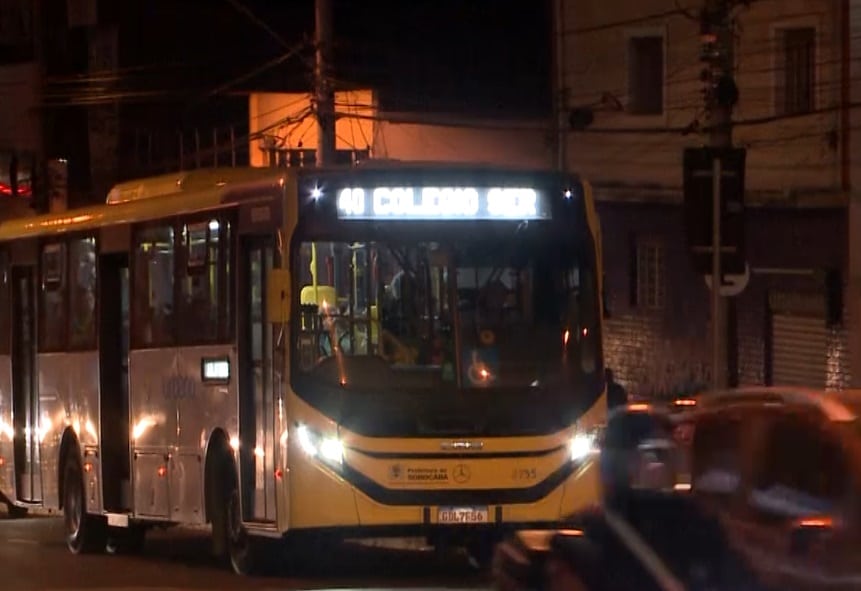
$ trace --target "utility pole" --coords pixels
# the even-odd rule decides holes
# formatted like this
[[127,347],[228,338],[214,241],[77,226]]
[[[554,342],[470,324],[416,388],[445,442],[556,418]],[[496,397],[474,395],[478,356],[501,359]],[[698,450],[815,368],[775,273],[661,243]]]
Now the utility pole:
[[316,42],[315,93],[318,140],[316,154],[316,166],[327,166],[335,163],[335,116],[334,93],[331,77],[332,19],[332,13],[331,0],[315,0]]
[[556,168],[564,174],[567,169],[567,130],[568,126],[567,107],[567,95],[565,83],[565,0],[553,0],[554,42],[554,58],[555,72],[553,90],[554,88],[554,127],[556,138]]
[[[731,0],[707,0],[702,15],[701,28],[703,51],[701,58],[708,66],[703,75],[707,85],[705,96],[710,134],[709,143],[712,148],[732,148],[732,109],[737,100],[738,91],[734,81],[733,53],[734,37]],[[727,384],[727,336],[728,332],[727,301],[721,296],[722,272],[721,218],[723,213],[721,198],[721,189],[724,167],[720,157],[716,157],[713,162],[712,179],[712,257],[711,280],[712,350],[712,382],[715,389],[725,388]]]

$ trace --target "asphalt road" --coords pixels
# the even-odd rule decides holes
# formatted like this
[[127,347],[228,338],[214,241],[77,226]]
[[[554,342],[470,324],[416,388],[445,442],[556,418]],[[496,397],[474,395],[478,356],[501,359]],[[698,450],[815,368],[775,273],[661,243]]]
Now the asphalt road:
[[475,572],[465,556],[457,553],[440,556],[430,552],[392,550],[345,545],[332,549],[323,556],[309,557],[260,577],[240,577],[232,574],[208,553],[209,541],[205,531],[174,529],[149,533],[143,553],[133,556],[91,555],[72,556],[63,544],[61,519],[52,517],[31,517],[16,520],[8,519],[0,508],[0,588],[4,591],[55,591],[78,590],[119,591],[239,590],[354,589],[438,589],[442,588],[487,589],[486,576]]

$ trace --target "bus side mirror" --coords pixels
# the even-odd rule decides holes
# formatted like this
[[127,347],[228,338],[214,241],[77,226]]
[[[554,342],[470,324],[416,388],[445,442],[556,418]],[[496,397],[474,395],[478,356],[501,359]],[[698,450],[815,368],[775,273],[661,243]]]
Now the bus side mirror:
[[267,276],[267,319],[269,323],[278,324],[285,324],[289,322],[290,314],[291,283],[289,270],[284,269],[270,269]]

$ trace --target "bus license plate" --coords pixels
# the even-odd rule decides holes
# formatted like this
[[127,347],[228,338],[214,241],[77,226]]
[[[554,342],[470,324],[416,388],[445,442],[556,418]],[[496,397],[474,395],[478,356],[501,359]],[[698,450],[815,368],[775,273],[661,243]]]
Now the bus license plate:
[[440,507],[438,510],[438,524],[484,524],[489,522],[489,511],[487,507]]

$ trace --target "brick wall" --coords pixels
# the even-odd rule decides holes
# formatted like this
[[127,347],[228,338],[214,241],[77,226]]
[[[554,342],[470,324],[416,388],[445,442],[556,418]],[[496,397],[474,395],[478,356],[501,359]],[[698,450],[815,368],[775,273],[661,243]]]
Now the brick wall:
[[[702,276],[692,272],[685,245],[682,211],[678,205],[604,202],[599,205],[604,243],[605,284],[610,316],[606,320],[604,340],[606,365],[615,370],[616,377],[632,394],[645,397],[659,397],[691,391],[709,384],[711,378],[709,293]],[[747,250],[751,268],[767,270],[821,270],[828,267],[846,268],[846,220],[844,210],[797,210],[759,209],[748,213]],[[746,290],[734,299],[738,378],[740,384],[761,384],[765,382],[768,360],[765,353],[768,314],[767,295],[770,289],[824,295],[824,283],[821,271],[813,274],[754,273]],[[659,243],[663,250],[662,278],[665,296],[663,306],[657,309],[644,308],[632,292],[637,273],[632,268],[636,242],[642,239]],[[828,383],[831,388],[848,384],[848,352],[844,317],[844,325],[830,330],[828,349]]]

